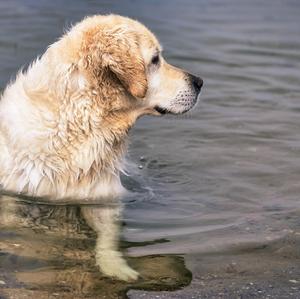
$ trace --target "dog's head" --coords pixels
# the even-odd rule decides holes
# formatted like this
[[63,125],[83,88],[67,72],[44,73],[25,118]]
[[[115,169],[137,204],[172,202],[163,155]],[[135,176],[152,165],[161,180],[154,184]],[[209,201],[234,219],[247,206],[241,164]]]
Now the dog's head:
[[73,28],[69,34],[69,39],[76,43],[80,42],[80,47],[75,56],[79,54],[78,61],[78,68],[89,84],[95,88],[101,88],[101,91],[110,103],[109,108],[115,111],[119,110],[134,109],[138,115],[149,114],[158,115],[168,113],[178,114],[186,112],[195,105],[203,83],[202,79],[167,63],[162,56],[162,48],[154,35],[144,26],[140,23],[131,19],[114,15],[96,16],[87,18]]

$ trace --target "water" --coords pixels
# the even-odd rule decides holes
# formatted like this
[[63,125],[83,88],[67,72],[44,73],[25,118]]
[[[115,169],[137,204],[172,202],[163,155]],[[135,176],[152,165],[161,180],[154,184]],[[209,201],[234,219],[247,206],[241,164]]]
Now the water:
[[[0,87],[4,87],[15,72],[39,54],[71,25],[86,15],[112,12],[136,18],[145,24],[156,34],[163,45],[165,58],[171,63],[201,76],[205,83],[198,106],[185,117],[146,118],[139,120],[131,134],[129,157],[134,163],[131,176],[123,179],[125,185],[134,192],[125,201],[123,238],[140,246],[128,245],[130,254],[136,256],[161,255],[184,254],[187,262],[197,255],[209,252],[221,253],[240,246],[251,246],[296,237],[299,231],[300,204],[299,200],[300,146],[300,3],[295,0],[240,1],[236,0],[188,1],[77,1],[21,1],[13,0],[0,2]],[[14,234],[21,235],[18,231],[0,235],[3,247]],[[36,261],[35,268],[44,267]],[[93,239],[93,234],[89,232],[89,242]],[[21,263],[30,265],[32,260]],[[44,246],[50,246],[46,238]],[[147,257],[143,264],[147,269]],[[51,229],[46,225],[43,232]],[[60,229],[55,231],[58,239]],[[300,250],[295,246],[293,252]]]

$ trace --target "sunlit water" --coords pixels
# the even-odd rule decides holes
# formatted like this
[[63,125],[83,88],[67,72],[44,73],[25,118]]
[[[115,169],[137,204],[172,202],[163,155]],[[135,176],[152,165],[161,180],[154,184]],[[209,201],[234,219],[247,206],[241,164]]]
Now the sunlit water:
[[300,192],[300,1],[242,1],[236,0],[192,1],[58,1],[13,1],[0,2],[0,87],[4,87],[17,70],[39,54],[71,25],[86,15],[112,12],[136,18],[148,26],[158,37],[164,48],[164,56],[169,62],[201,76],[205,82],[198,106],[184,117],[146,118],[139,120],[132,132],[129,158],[135,165],[129,178],[124,178],[124,184],[134,193],[124,200],[125,204],[123,237],[128,241],[139,242],[166,239],[170,241],[130,249],[131,254],[140,255],[177,253],[186,255],[210,251],[221,251],[235,245],[279,239],[299,228]]

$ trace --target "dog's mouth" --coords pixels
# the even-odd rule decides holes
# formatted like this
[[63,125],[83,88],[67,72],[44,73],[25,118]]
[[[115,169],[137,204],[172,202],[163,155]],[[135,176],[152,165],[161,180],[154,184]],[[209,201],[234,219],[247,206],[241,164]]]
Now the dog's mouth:
[[170,114],[174,115],[183,114],[189,111],[193,107],[186,107],[188,108],[181,110],[183,111],[176,111],[176,112],[159,106],[155,106],[154,109],[157,112],[161,115]]
[[154,109],[155,110],[160,114],[163,115],[169,113],[171,113],[168,109],[157,106],[155,106]]

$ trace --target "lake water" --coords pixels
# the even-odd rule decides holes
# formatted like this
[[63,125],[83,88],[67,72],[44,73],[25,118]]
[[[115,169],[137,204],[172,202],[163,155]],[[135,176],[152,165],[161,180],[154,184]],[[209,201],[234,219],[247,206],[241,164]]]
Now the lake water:
[[[124,179],[124,183],[133,193],[125,199],[123,239],[127,241],[129,256],[144,256],[143,265],[147,267],[147,256],[161,257],[184,256],[187,266],[198,279],[194,269],[202,263],[194,257],[210,252],[222,254],[233,248],[252,248],[254,244],[268,244],[286,239],[295,240],[299,237],[300,227],[300,115],[300,2],[296,0],[277,0],[255,1],[225,0],[109,1],[49,0],[0,1],[0,87],[3,88],[20,67],[31,61],[70,26],[87,15],[113,12],[135,18],[147,25],[158,37],[164,48],[164,57],[171,63],[201,76],[205,82],[197,107],[190,113],[181,117],[168,116],[160,118],[148,117],[140,119],[132,131],[129,158],[133,163],[131,176]],[[9,251],[5,246],[12,238],[17,245],[30,239],[39,242],[37,237],[22,231],[3,230],[0,234],[0,261],[5,261],[11,271],[25,271],[43,269],[44,273],[53,267],[26,252],[26,259],[21,250],[7,255]],[[26,286],[25,277],[22,283],[15,282],[10,285],[18,295],[4,298],[23,298],[18,291]],[[34,292],[33,284],[40,291],[48,290],[43,283],[38,284],[33,277],[28,283],[30,292]],[[291,245],[291,252],[298,258],[290,262],[299,266],[299,247]],[[295,283],[289,298],[300,298],[299,284]],[[3,266],[0,270],[0,282],[8,277]],[[132,292],[132,298],[140,298],[139,292]],[[94,236],[91,232],[86,242],[92,242]],[[81,298],[79,290],[74,296],[69,298]],[[52,240],[43,240],[44,248]],[[42,233],[31,226],[31,232]],[[10,260],[18,256],[18,264]],[[103,298],[99,289],[96,298]],[[59,240],[59,230],[55,230],[56,236]],[[161,289],[169,289],[167,283]],[[80,246],[76,242],[70,247]],[[152,289],[140,285],[141,289]],[[71,249],[64,245],[64,250]]]

